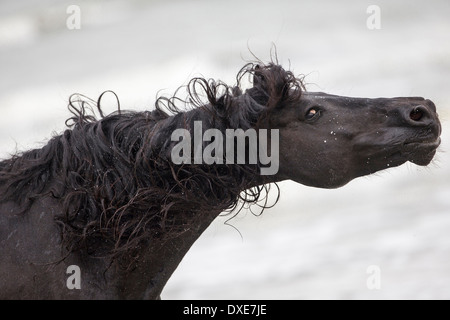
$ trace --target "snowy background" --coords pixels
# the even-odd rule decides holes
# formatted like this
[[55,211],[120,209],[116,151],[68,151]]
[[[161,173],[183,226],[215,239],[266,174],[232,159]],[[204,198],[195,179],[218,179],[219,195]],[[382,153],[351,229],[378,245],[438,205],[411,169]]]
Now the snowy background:
[[[443,143],[433,163],[427,169],[410,164],[356,180],[341,189],[325,190],[310,188],[288,181],[280,183],[281,198],[278,204],[257,217],[245,211],[230,222],[240,231],[224,224],[228,217],[219,217],[195,244],[172,277],[161,295],[165,299],[450,299],[450,154],[450,71],[450,1],[292,1],[218,1],[206,0],[184,1],[60,1],[2,0],[0,7],[0,159],[16,151],[41,146],[55,132],[61,132],[69,115],[66,106],[69,95],[78,92],[96,99],[104,90],[113,90],[119,95],[122,109],[151,110],[157,93],[169,95],[192,77],[200,75],[235,84],[235,74],[252,56],[249,49],[262,60],[269,61],[271,48],[276,45],[279,62],[296,73],[306,75],[307,89],[341,95],[367,97],[422,96],[435,101],[443,126]],[[369,29],[366,22],[372,15],[366,11],[371,4],[380,7],[381,29]],[[81,13],[80,29],[69,29],[73,11],[66,11],[70,5],[77,5]],[[378,267],[381,287],[370,290],[371,266]],[[114,99],[105,99],[107,112],[115,109]]]

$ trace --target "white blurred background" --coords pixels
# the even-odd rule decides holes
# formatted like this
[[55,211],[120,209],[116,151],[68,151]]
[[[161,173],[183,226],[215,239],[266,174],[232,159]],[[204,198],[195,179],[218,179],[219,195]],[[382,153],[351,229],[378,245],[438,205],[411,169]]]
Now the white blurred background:
[[[200,75],[234,83],[236,73],[252,56],[249,49],[262,60],[269,61],[271,48],[276,45],[279,62],[296,73],[306,75],[307,89],[341,95],[367,97],[422,96],[435,101],[443,124],[442,145],[433,163],[427,169],[410,164],[356,180],[337,190],[313,189],[287,181],[280,184],[281,198],[278,204],[257,217],[245,211],[230,222],[240,231],[224,224],[228,217],[218,217],[188,253],[162,293],[164,299],[450,299],[450,158],[449,154],[450,84],[450,5],[449,1],[297,1],[218,1],[206,0],[184,1],[123,1],[3,0],[0,5],[0,159],[15,152],[41,146],[55,133],[61,132],[69,115],[66,107],[69,94],[79,92],[95,99],[105,90],[113,90],[119,95],[122,109],[151,110],[157,94],[169,95],[192,77]],[[366,12],[370,4],[380,7],[380,29],[370,29],[374,12]],[[75,20],[70,5],[77,5],[80,10],[80,24]],[[380,287],[373,289],[369,284],[378,275]],[[115,105],[111,99],[110,108],[105,111],[114,111]],[[374,265],[379,272],[370,273]]]

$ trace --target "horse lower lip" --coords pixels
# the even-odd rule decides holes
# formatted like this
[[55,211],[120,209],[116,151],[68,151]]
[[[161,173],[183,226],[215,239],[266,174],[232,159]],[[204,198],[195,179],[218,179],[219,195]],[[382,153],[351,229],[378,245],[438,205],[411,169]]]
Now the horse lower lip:
[[408,160],[411,162],[417,165],[424,166],[428,165],[432,160],[436,152],[436,148],[428,153],[424,155],[424,154],[416,156]]
[[441,138],[436,139],[436,140],[428,142],[414,142],[405,144],[402,153],[407,155],[408,161],[409,161],[415,164],[424,166],[429,164],[433,158],[435,154],[437,149],[441,142]]
[[407,142],[402,145],[405,147],[410,147],[419,149],[424,148],[432,148],[436,149],[440,144],[441,143],[441,139],[439,136],[437,139],[433,140],[429,140],[414,142]]

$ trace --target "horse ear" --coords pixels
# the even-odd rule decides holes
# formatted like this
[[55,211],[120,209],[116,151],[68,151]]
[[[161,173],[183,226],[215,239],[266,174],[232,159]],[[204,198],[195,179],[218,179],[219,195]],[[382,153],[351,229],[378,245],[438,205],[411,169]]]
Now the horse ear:
[[253,71],[253,87],[260,88],[264,88],[266,84],[266,80],[263,75],[261,66],[258,64],[254,66]]
[[270,108],[270,109],[284,106],[286,101],[294,99],[298,100],[302,90],[298,90],[298,95],[291,96],[292,93],[291,88],[296,87],[300,88],[301,85],[290,71],[285,71],[281,66],[271,63],[267,65],[254,65],[250,71],[253,76],[253,87],[246,92],[257,102]]
[[246,90],[246,93],[250,95],[257,103],[262,105],[266,105],[269,99],[269,95],[267,91],[267,81],[265,72],[265,68],[258,65],[254,65],[251,69],[253,87]]

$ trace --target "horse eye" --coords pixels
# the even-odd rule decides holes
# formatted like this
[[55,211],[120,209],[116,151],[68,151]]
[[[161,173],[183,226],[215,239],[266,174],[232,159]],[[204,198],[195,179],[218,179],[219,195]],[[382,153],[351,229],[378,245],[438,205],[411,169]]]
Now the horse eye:
[[308,110],[305,117],[306,120],[312,120],[319,116],[320,116],[320,109],[313,107]]

